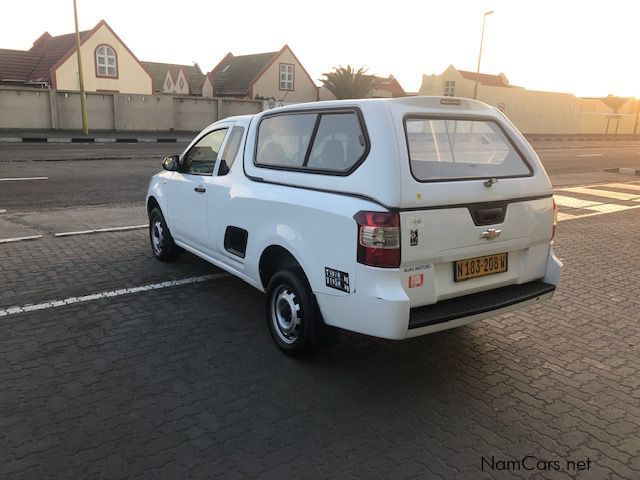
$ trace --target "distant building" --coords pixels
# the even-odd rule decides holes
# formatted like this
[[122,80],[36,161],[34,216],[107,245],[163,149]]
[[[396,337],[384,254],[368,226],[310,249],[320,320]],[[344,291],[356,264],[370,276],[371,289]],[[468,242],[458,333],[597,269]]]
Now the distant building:
[[[0,85],[23,86],[75,91],[79,90],[79,83],[76,50],[76,37],[74,33],[56,36],[52,36],[46,31],[34,43],[29,51],[0,49]],[[91,30],[80,32],[82,64],[85,90],[91,92],[112,92],[152,94],[152,79],[137,58],[103,19]]]
[[206,97],[228,97],[257,99],[272,99],[277,103],[294,103],[318,101],[318,91],[317,86],[288,45],[285,45],[282,49],[276,52],[270,52],[238,56],[228,53],[207,75],[202,88],[202,95]]
[[[476,72],[467,71],[458,69],[451,64],[441,75],[423,75],[422,84],[419,95],[453,96],[473,98],[476,76]],[[507,88],[521,88],[510,85],[509,81],[506,76],[502,73],[496,75],[480,73],[478,77],[479,88],[483,86]]]
[[153,92],[196,96],[202,95],[202,88],[205,80],[205,76],[197,63],[193,65],[183,65],[143,61],[141,63],[153,79]]
[[[377,76],[373,76],[376,81],[375,85],[365,98],[391,98],[409,96],[398,81],[392,74],[387,77]],[[334,100],[337,98],[325,87],[319,87],[319,100]]]
[[392,74],[386,77],[375,76],[376,82],[370,93],[370,98],[391,98],[408,96],[407,94],[398,81]]
[[[523,133],[532,134],[628,133],[633,131],[635,120],[636,101],[617,97],[591,98],[580,98],[569,93],[549,92],[530,90],[512,85],[503,73],[495,75],[480,73],[479,77],[477,99],[494,107],[503,112]],[[475,72],[460,70],[451,65],[441,75],[423,75],[419,94],[430,96],[451,96],[473,98],[476,76]]]

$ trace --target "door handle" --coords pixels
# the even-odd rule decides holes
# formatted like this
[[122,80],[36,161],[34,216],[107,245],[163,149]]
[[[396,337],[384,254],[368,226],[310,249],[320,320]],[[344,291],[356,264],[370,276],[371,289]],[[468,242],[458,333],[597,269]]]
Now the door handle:
[[195,186],[194,190],[199,193],[203,193],[207,190],[204,187],[200,186],[196,187]]

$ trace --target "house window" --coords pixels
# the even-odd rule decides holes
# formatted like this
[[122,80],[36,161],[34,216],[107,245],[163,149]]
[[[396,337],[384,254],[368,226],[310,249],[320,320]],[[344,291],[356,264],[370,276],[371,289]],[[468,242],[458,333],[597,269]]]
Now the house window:
[[117,62],[117,56],[115,50],[111,47],[107,45],[100,45],[96,50],[96,74],[100,77],[109,77],[116,78],[118,77]]
[[444,93],[442,94],[445,96],[451,96],[451,97],[455,96],[455,81],[445,81]]
[[280,77],[279,90],[286,90],[290,91],[294,90],[294,64],[280,64]]

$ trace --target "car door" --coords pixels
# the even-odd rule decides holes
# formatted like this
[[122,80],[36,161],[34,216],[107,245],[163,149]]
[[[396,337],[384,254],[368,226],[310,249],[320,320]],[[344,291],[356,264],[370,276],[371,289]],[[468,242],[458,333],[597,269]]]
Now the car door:
[[183,155],[180,162],[180,170],[175,173],[169,184],[169,223],[174,239],[204,253],[210,253],[212,249],[208,234],[207,219],[207,184],[206,180],[212,176],[217,158],[230,124],[225,124],[201,136]]
[[247,231],[243,225],[239,225],[229,208],[232,188],[237,179],[238,169],[232,169],[234,162],[242,163],[241,148],[246,129],[243,125],[236,124],[230,130],[222,147],[217,166],[212,177],[207,179],[207,213],[210,242],[214,249],[211,255],[227,263],[235,263],[243,261],[247,238]]

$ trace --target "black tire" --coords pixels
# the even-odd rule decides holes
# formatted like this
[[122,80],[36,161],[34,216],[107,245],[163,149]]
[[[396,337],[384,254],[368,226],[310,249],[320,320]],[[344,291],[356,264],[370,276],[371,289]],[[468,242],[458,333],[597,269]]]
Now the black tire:
[[273,339],[280,349],[287,354],[294,357],[298,357],[319,346],[338,343],[338,329],[325,325],[316,302],[315,298],[301,268],[278,271],[271,279],[267,288],[266,309],[267,322]]
[[164,218],[160,209],[156,207],[151,212],[149,218],[149,235],[152,253],[159,260],[167,262],[175,260],[179,253],[179,249],[175,244]]

